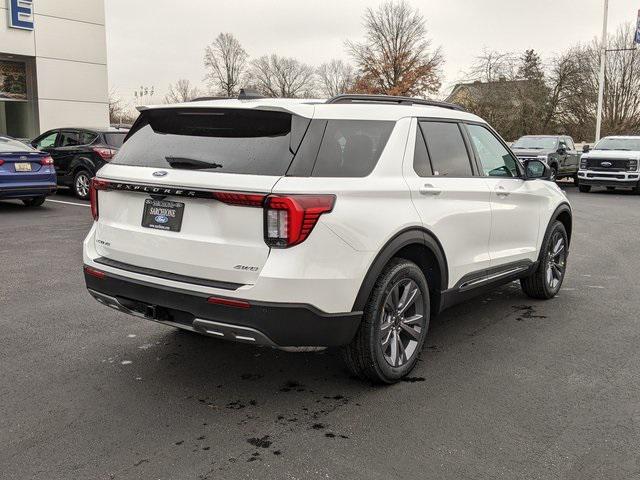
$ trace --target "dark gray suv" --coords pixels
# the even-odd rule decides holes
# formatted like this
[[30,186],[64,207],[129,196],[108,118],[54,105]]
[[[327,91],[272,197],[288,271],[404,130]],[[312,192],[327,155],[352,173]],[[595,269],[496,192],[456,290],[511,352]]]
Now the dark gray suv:
[[579,168],[581,154],[576,151],[574,142],[572,138],[568,136],[558,135],[528,135],[520,138],[512,145],[512,149],[519,159],[523,161],[534,159],[542,160],[548,164],[552,172],[552,180],[563,178],[570,177],[576,181]]

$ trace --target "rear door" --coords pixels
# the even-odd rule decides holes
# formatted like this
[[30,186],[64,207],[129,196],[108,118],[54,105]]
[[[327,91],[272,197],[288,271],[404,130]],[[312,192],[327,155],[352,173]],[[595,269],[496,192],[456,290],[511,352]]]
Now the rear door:
[[491,191],[491,238],[489,246],[492,267],[499,267],[509,263],[527,260],[536,261],[540,214],[547,197],[543,180],[526,181],[522,178],[519,163],[500,139],[485,125],[475,124],[467,124],[467,128],[475,154],[483,171],[484,179]]
[[68,176],[72,173],[71,170],[72,162],[78,152],[78,149],[81,144],[81,133],[79,130],[69,129],[61,130],[58,146],[52,154],[56,165],[60,174]]
[[482,272],[490,266],[489,245],[491,225],[490,191],[485,181],[478,173],[471,159],[470,148],[458,121],[439,120],[416,121],[415,133],[410,139],[414,142],[413,161],[405,157],[404,174],[410,188],[412,199],[426,228],[435,234],[445,250],[449,269],[449,287],[453,286],[465,275]]
[[579,165],[580,155],[576,149],[572,137],[565,137],[565,143],[567,146],[567,171],[570,173],[574,173],[578,171]]
[[96,246],[98,253],[108,260],[123,264],[122,268],[136,267],[191,277],[194,283],[203,280],[241,284],[253,284],[270,254],[264,239],[262,200],[288,169],[310,121],[289,113],[238,109],[183,108],[150,110],[144,113],[115,158],[100,171],[100,177],[109,181],[108,189],[98,192],[99,217],[96,234]]

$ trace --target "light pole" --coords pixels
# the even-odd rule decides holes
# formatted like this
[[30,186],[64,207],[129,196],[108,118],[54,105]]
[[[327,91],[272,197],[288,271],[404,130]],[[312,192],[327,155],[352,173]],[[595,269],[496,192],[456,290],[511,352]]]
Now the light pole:
[[607,49],[607,34],[608,8],[609,0],[604,0],[604,7],[603,30],[601,44],[601,60],[599,76],[599,86],[596,125],[596,136],[595,140],[597,143],[600,139],[601,135],[602,113],[604,95],[605,79],[605,73]]

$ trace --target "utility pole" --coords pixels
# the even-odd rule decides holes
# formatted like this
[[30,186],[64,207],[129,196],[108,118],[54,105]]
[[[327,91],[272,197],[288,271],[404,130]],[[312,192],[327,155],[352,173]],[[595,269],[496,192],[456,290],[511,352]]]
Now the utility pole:
[[604,7],[603,30],[601,42],[601,59],[599,78],[598,104],[597,107],[596,130],[596,136],[595,140],[597,143],[600,139],[601,135],[602,113],[604,95],[605,79],[605,73],[607,50],[607,34],[608,12],[608,8],[609,0],[604,0]]

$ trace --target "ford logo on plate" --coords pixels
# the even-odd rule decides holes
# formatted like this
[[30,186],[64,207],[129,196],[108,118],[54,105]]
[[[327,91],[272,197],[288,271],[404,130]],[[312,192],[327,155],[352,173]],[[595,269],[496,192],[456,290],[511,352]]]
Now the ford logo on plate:
[[160,224],[164,224],[168,223],[169,219],[167,216],[163,215],[158,215],[156,216],[155,217],[155,221]]
[[157,171],[152,174],[152,175],[156,177],[163,177],[167,175],[169,173],[166,171]]

